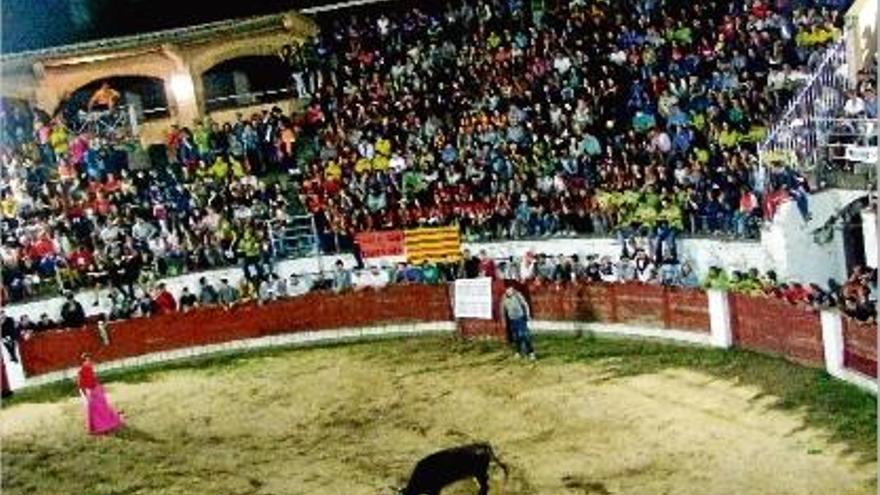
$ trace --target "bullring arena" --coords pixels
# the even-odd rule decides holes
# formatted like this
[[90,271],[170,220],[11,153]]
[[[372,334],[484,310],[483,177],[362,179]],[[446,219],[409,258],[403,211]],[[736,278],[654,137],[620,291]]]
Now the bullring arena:
[[0,493],[12,495],[558,495],[868,495],[877,493],[878,175],[880,168],[878,0],[399,0],[214,2],[210,7],[173,0],[7,0],[0,8]]
[[[502,344],[482,338],[503,331],[495,321],[459,321],[457,336],[451,317],[449,288],[411,286],[345,295],[319,294],[268,305],[214,310],[111,325],[111,346],[102,347],[95,331],[62,332],[23,343],[21,356],[39,372],[66,368],[82,350],[91,350],[99,360],[119,363],[123,355],[145,356],[125,363],[136,370],[108,372],[110,395],[129,420],[126,431],[97,441],[81,433],[81,402],[71,397],[69,380],[30,393],[2,410],[5,493],[215,493],[386,493],[403,482],[415,459],[437,447],[488,439],[512,470],[507,481],[496,471],[492,483],[507,493],[646,493],[867,494],[875,492],[874,399],[818,370],[746,351],[712,349],[707,295],[642,287],[531,288],[540,362],[515,360]],[[749,316],[771,301],[732,299],[735,344],[765,352],[786,353],[806,364],[823,352],[814,341],[822,332],[818,317],[781,304],[770,308],[773,318]],[[447,493],[473,493],[474,483],[461,483]],[[758,330],[775,335],[774,341],[756,339],[745,332]],[[775,327],[779,315],[791,324],[791,335]],[[593,313],[593,323],[572,323],[571,317]],[[645,340],[646,336],[695,342],[691,344]],[[306,344],[319,347],[295,349],[257,347]],[[376,311],[337,312],[340,307],[372,308]],[[163,366],[147,362],[189,357]],[[197,358],[200,349],[220,353]]]

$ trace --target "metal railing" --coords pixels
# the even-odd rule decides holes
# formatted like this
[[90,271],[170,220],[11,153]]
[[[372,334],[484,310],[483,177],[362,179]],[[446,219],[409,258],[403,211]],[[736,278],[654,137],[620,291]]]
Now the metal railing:
[[210,111],[233,108],[244,107],[254,105],[267,104],[294,97],[294,91],[290,88],[280,88],[254,92],[232,94],[210,98],[205,100],[205,107]]
[[818,163],[816,174],[824,186],[848,189],[864,189],[872,187],[877,178],[876,159],[878,144],[878,118],[824,118],[817,120],[816,125],[818,142],[817,147]]
[[821,120],[833,117],[843,108],[846,100],[846,92],[852,88],[853,83],[847,72],[846,38],[842,37],[827,48],[821,62],[798,93],[788,104],[776,124],[772,126],[765,141],[758,145],[758,155],[762,168],[778,162],[807,172],[815,170],[820,158],[818,151],[822,134],[819,125]]

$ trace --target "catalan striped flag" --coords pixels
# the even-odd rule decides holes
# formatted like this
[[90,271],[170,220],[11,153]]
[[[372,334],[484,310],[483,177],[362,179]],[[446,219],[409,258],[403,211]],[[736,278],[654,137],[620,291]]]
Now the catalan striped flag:
[[415,264],[419,264],[427,261],[434,262],[445,262],[458,261],[461,257],[461,240],[458,226],[451,226],[447,227],[420,228],[405,231],[405,245],[408,261]]

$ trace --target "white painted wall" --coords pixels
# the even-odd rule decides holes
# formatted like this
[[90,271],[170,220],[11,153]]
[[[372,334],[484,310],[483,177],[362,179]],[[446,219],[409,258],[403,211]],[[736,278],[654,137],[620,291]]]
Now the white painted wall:
[[10,390],[16,390],[24,386],[25,386],[26,380],[18,349],[16,347],[16,355],[17,361],[13,362],[5,345],[0,345],[0,354],[2,354],[2,360],[6,373]]
[[847,277],[843,240],[840,229],[835,227],[831,242],[817,244],[814,239],[814,232],[826,223],[829,218],[851,202],[867,194],[863,191],[850,191],[834,189],[811,195],[809,201],[809,210],[813,218],[805,223],[792,200],[781,205],[769,227],[763,231],[761,243],[767,259],[766,265],[776,271],[781,280],[795,280],[805,283],[813,282],[824,286],[830,277],[840,281]]
[[[177,298],[185,286],[197,293],[199,279],[204,275],[216,288],[221,278],[227,278],[232,286],[237,286],[243,277],[243,270],[238,267],[194,273],[163,279],[169,291]],[[13,305],[4,308],[7,315],[17,319],[23,314],[28,314],[33,321],[37,320],[44,312],[54,319],[59,319],[63,298],[54,298]],[[82,305],[87,316],[91,316],[109,312],[110,308],[106,290],[91,290],[78,293],[75,297]],[[318,258],[304,258],[300,259],[283,261],[276,266],[276,272],[283,277],[288,277],[293,273],[315,273],[319,272]],[[323,256],[323,270],[330,270],[337,259],[341,259],[347,268],[351,268],[355,266],[354,258],[350,254],[336,257]]]
[[878,268],[878,241],[877,237],[878,227],[877,223],[878,219],[876,211],[872,209],[864,209],[861,214],[864,240],[864,244],[866,264],[870,267]]
[[[689,261],[700,276],[708,272],[708,268],[715,265],[727,267],[731,270],[744,270],[753,267],[763,270],[767,269],[767,259],[762,244],[756,241],[727,241],[712,239],[683,239],[678,242],[680,259]],[[484,249],[493,258],[505,258],[511,256],[521,256],[529,251],[537,253],[572,255],[576,254],[582,258],[590,254],[601,256],[619,257],[623,249],[616,239],[605,238],[585,239],[581,238],[563,239],[477,243],[464,243],[463,247],[475,254]]]
[[853,78],[868,62],[877,49],[878,5],[878,0],[856,0],[845,15],[847,35],[847,53],[850,64],[850,73]]

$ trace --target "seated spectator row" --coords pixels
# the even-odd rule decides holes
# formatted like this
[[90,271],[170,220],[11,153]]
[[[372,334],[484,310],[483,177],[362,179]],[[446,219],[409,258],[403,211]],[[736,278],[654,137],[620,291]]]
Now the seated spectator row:
[[[551,256],[529,252],[521,257],[494,259],[483,250],[477,256],[465,251],[460,262],[445,264],[376,264],[356,270],[347,269],[337,260],[331,272],[312,275],[295,273],[286,278],[270,272],[258,279],[242,278],[238,285],[221,278],[217,284],[202,276],[196,287],[184,287],[178,294],[172,294],[164,283],[136,288],[133,297],[121,290],[113,289],[105,296],[109,301],[109,312],[95,316],[102,320],[118,320],[189,311],[198,307],[226,307],[251,303],[264,304],[317,291],[341,292],[379,289],[392,285],[448,283],[460,278],[488,277],[532,285],[605,284],[627,283],[652,284],[688,288],[716,289],[753,296],[779,299],[808,310],[836,308],[851,318],[871,322],[876,321],[877,288],[877,270],[856,269],[843,285],[831,279],[824,288],[816,284],[803,284],[796,281],[780,282],[773,271],[762,274],[756,270],[727,272],[715,267],[700,281],[690,264],[667,257],[658,262],[641,249],[616,259],[591,255]],[[11,345],[32,333],[57,328],[79,328],[87,322],[86,312],[81,303],[69,292],[56,315],[43,314],[33,318],[24,314],[17,320],[0,313],[4,343]]]

